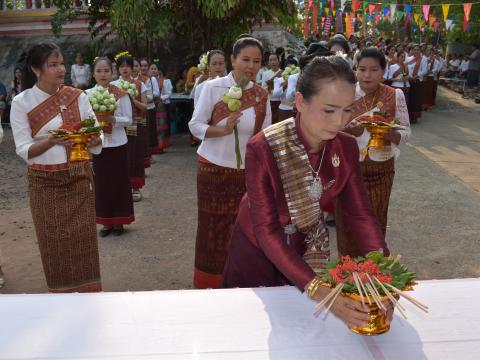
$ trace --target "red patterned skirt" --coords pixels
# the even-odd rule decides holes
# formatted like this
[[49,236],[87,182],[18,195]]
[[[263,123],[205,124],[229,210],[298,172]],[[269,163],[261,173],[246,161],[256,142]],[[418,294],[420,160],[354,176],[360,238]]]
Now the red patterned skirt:
[[[395,167],[394,158],[383,162],[376,162],[368,159],[360,163],[365,185],[372,209],[381,226],[384,235],[386,234],[386,230],[388,218],[388,213],[389,201],[395,173]],[[337,235],[337,244],[339,254],[343,255],[358,256],[362,255],[359,251],[355,237],[353,232],[350,229],[337,200],[335,207],[335,215]]]
[[228,245],[234,228],[240,202],[246,191],[245,184],[245,171],[218,166],[201,160],[198,165],[197,182],[198,204],[198,221],[195,254],[194,287],[198,289],[213,288],[219,288],[221,283],[223,270],[226,262]]
[[128,141],[127,145],[128,153],[128,171],[130,179],[131,188],[134,190],[138,190],[142,188],[145,184],[145,176],[144,157],[143,153],[139,150],[140,146],[136,144],[142,140],[138,136],[138,124],[135,131],[131,132],[127,132],[127,137]]
[[99,256],[95,220],[95,192],[90,162],[75,163],[70,169],[54,171],[28,169],[28,185],[31,211],[49,292],[61,293],[68,292],[97,292],[102,290],[100,276]]

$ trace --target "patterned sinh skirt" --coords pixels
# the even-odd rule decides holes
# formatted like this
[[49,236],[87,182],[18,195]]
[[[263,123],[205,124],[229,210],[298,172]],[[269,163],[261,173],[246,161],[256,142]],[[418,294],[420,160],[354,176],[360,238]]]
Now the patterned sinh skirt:
[[198,165],[197,181],[198,203],[198,221],[195,254],[194,287],[200,289],[220,287],[223,271],[227,256],[228,244],[233,231],[241,199],[246,192],[245,183],[245,171],[218,166],[210,163],[200,161]]
[[104,148],[100,154],[93,157],[93,162],[95,189],[96,223],[109,227],[117,225],[129,224],[134,221],[134,210],[130,182],[128,174],[128,155],[127,144],[121,146]]
[[95,220],[95,199],[92,172],[89,162],[76,163],[71,169],[51,171],[28,169],[28,183],[31,211],[49,292],[94,292],[101,291],[101,285],[98,247]]
[[156,124],[157,134],[160,153],[166,149],[171,146],[171,136],[169,116],[169,104],[165,104],[161,102],[156,106]]
[[419,118],[421,117],[422,111],[423,92],[424,90],[423,82],[419,81],[411,81],[410,86],[409,107],[409,111],[410,119],[411,123],[416,123]]
[[144,168],[147,168],[151,166],[150,161],[149,138],[149,131],[147,123],[147,118],[145,117],[135,119],[137,120],[137,136],[136,149],[138,158],[143,164]]
[[145,177],[144,158],[143,154],[138,151],[137,142],[141,141],[138,136],[138,124],[133,127],[136,131],[127,135],[128,143],[127,142],[128,156],[128,169],[130,180],[132,190],[138,190],[142,188],[145,184]]
[[[389,201],[395,173],[395,167],[394,158],[383,162],[376,162],[371,160],[367,157],[364,161],[360,163],[363,177],[368,196],[373,210],[381,226],[384,236],[386,233]],[[335,204],[335,214],[337,237],[338,252],[342,255],[358,256],[362,255],[359,251],[354,233],[349,228],[338,201]]]
[[151,110],[147,110],[147,121],[149,140],[149,149],[150,155],[153,154],[158,154],[159,152],[159,145],[157,135],[156,114],[156,113],[155,109],[149,109]]
[[423,82],[422,110],[427,110],[431,108],[435,103],[435,99],[436,83],[433,76],[426,76]]

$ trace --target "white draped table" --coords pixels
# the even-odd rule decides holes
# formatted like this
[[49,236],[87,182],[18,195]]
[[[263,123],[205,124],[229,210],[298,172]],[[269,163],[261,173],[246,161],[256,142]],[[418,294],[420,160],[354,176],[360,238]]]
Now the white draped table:
[[367,337],[351,333],[343,324],[333,316],[314,318],[313,313],[314,303],[293,287],[246,289],[168,291],[80,294],[0,295],[0,359],[136,359],[229,359],[286,359],[290,360],[305,359],[480,359],[480,279],[458,279],[437,281],[422,281],[411,294],[430,307],[430,313],[426,314],[402,300],[407,310],[408,321],[396,315],[388,333],[374,337]]

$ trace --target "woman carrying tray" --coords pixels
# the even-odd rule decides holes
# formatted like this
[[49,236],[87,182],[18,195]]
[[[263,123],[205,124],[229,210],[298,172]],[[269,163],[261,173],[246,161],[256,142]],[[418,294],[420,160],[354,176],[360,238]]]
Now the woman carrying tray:
[[[389,200],[395,172],[395,159],[401,154],[398,146],[407,143],[411,133],[408,112],[404,94],[401,89],[395,89],[381,83],[386,66],[386,60],[383,54],[376,48],[367,48],[360,52],[358,60],[357,78],[358,82],[356,88],[355,102],[352,111],[352,121],[345,130],[356,137],[360,153],[360,164],[364,181],[372,208],[380,224],[384,235],[386,231]],[[384,139],[392,144],[381,148],[369,148],[370,133],[360,121],[363,115],[372,115],[376,112],[384,113],[387,117],[382,120],[391,123],[397,118],[403,128],[392,127],[388,133],[384,135]],[[346,218],[349,214],[336,205],[337,238],[338,250],[343,255],[356,256],[359,252],[353,229],[349,228]],[[367,116],[362,119],[368,119],[371,117]]]
[[[17,153],[28,165],[28,183],[31,211],[49,292],[92,292],[101,291],[100,269],[95,217],[95,196],[91,165],[89,161],[70,161],[70,152],[71,142],[66,136],[55,136],[48,132],[58,130],[61,126],[78,127],[82,120],[95,117],[87,96],[82,90],[64,86],[65,67],[63,57],[59,48],[54,43],[40,43],[29,50],[23,74],[22,87],[24,91],[12,99],[11,124]],[[91,153],[97,154],[101,152],[102,139],[96,134],[89,137],[87,144]]]

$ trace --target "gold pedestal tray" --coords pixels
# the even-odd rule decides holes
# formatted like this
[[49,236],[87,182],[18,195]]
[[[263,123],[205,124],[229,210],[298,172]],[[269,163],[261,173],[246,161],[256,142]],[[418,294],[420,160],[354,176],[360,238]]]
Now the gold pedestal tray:
[[370,132],[371,136],[367,146],[370,148],[385,148],[383,147],[388,146],[391,144],[389,140],[385,140],[384,138],[384,134],[388,133],[390,131],[391,127],[387,126],[379,126],[369,125],[371,126],[367,126],[367,130]]
[[70,154],[70,161],[89,161],[92,157],[90,153],[87,148],[86,142],[91,134],[68,134],[68,138],[74,142]]
[[[385,333],[390,330],[390,325],[386,323],[385,315],[383,313],[378,307],[374,300],[371,296],[369,297],[372,304],[370,305],[364,295],[364,301],[369,307],[369,311],[370,319],[365,327],[350,328],[351,331],[358,334],[369,336],[377,335]],[[360,302],[362,300],[358,294],[351,294],[345,293],[343,295],[353,300]],[[389,299],[385,296],[380,299],[384,302]]]

